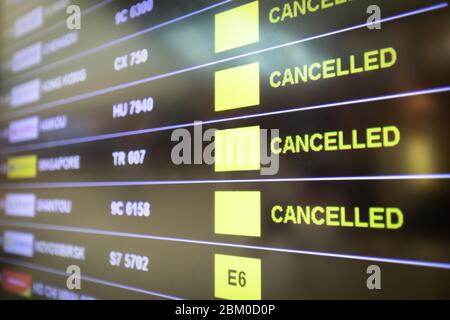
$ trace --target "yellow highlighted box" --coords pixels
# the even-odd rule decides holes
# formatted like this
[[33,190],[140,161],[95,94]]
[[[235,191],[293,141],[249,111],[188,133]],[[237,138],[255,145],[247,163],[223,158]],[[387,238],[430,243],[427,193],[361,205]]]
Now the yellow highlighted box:
[[260,63],[253,63],[246,65],[223,70],[215,72],[215,110],[216,112],[248,107],[260,105]]
[[258,191],[217,191],[215,194],[215,233],[218,234],[242,236],[261,237],[261,193]]
[[220,13],[215,16],[215,53],[221,52],[240,47],[254,43],[259,42],[259,5],[258,0],[221,13]]
[[20,179],[35,178],[37,175],[37,155],[26,155],[28,156],[13,157],[8,159],[7,164],[7,177],[10,179]]
[[261,300],[261,259],[215,254],[215,297],[218,298],[230,300]]
[[257,126],[232,129],[220,130],[215,131],[215,172],[244,171],[260,170],[260,127]]

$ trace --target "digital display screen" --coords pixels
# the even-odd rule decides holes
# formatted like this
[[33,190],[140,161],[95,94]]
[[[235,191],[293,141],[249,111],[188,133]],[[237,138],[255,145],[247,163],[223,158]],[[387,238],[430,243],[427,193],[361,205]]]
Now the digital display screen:
[[0,298],[5,299],[84,300],[181,300],[428,299],[450,299],[450,17],[446,0],[181,0],[2,0],[0,10]]

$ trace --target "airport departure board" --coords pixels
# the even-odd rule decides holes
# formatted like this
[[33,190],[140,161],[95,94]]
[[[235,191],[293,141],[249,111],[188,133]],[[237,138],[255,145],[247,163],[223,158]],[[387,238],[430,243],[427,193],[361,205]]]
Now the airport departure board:
[[89,300],[93,299],[222,300],[384,299],[450,299],[450,10],[444,0],[2,0],[0,10],[0,292],[3,299]]

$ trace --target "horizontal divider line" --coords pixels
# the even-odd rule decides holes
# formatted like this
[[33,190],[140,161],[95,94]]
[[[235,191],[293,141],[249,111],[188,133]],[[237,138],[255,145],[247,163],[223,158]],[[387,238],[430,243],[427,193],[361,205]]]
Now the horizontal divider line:
[[105,134],[76,138],[65,139],[61,140],[10,147],[0,148],[0,155],[6,155],[21,152],[25,152],[57,147],[86,143],[119,138],[165,131],[193,127],[199,125],[208,125],[212,124],[270,116],[279,115],[289,113],[308,111],[342,106],[346,106],[358,104],[410,97],[429,94],[444,93],[450,91],[450,86],[401,93],[351,100],[303,107],[299,107],[269,112],[266,112],[234,117],[211,120],[202,121],[144,129]]
[[[93,277],[86,276],[82,275],[81,280],[102,285],[117,288],[135,292],[167,299],[172,300],[184,300],[184,299],[177,297],[156,292],[133,287],[120,284],[113,282],[108,281]],[[61,276],[68,277],[68,275],[63,271],[45,266],[38,265],[36,264],[18,260],[5,257],[0,257],[1,262],[22,267],[27,268],[33,270],[44,272]]]
[[69,188],[113,187],[130,186],[175,185],[190,185],[213,184],[253,183],[266,183],[289,182],[328,182],[351,181],[398,181],[421,180],[445,180],[450,179],[450,173],[444,173],[440,174],[415,174],[393,175],[352,176],[332,177],[310,177],[288,178],[257,179],[217,180],[167,180],[135,181],[121,181],[99,182],[52,182],[20,183],[4,183],[0,184],[0,190],[25,189],[46,189]]
[[449,5],[445,2],[400,14],[382,19],[376,22],[365,23],[350,27],[302,39],[271,47],[239,55],[181,69],[166,73],[148,77],[143,79],[133,81],[94,91],[85,93],[78,95],[33,106],[1,115],[5,120],[24,115],[54,108],[63,105],[91,98],[97,96],[147,83],[197,70],[246,57],[248,57],[278,49],[287,47],[318,39],[359,29],[372,25],[380,23],[384,23],[436,10],[443,9]]
[[425,261],[404,259],[388,258],[336,253],[322,252],[303,250],[299,250],[284,248],[279,248],[231,243],[218,242],[172,237],[157,236],[119,232],[87,228],[69,227],[33,223],[6,221],[0,220],[0,225],[8,227],[14,227],[36,229],[41,230],[66,232],[118,237],[140,239],[163,241],[212,246],[219,247],[245,249],[283,253],[287,253],[322,257],[366,261],[386,263],[433,268],[444,269],[450,270],[450,263]]
[[175,23],[186,19],[234,1],[235,0],[226,0],[209,6],[178,17],[147,28],[145,29],[131,34],[102,44],[96,47],[91,48],[73,55],[43,66],[41,66],[14,77],[13,77],[3,82],[7,84],[27,77],[29,77],[38,74],[38,73],[47,71],[70,62],[72,62],[89,55],[108,48],[110,47],[132,39],[144,34],[149,33]]

